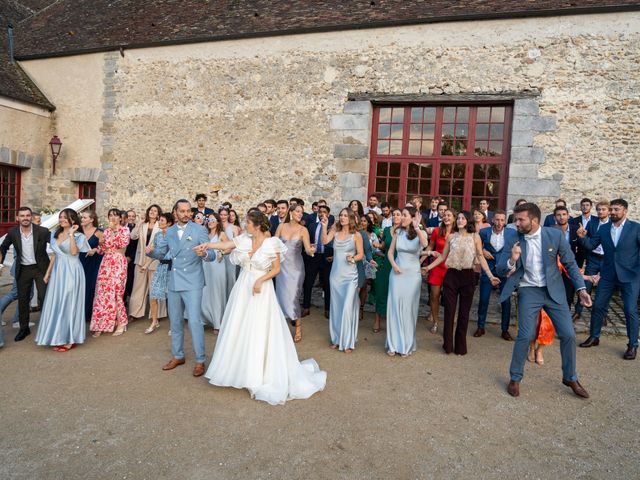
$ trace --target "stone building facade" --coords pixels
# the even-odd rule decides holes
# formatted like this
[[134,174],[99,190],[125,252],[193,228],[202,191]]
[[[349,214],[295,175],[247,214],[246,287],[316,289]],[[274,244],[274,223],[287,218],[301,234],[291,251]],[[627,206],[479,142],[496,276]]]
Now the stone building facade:
[[[640,209],[640,123],[640,14],[636,12],[609,13],[410,25],[360,30],[347,30],[160,46],[20,61],[22,67],[56,108],[49,118],[49,130],[59,135],[64,144],[57,174],[52,176],[46,151],[32,152],[31,175],[40,179],[40,187],[22,183],[23,198],[36,206],[58,206],[76,198],[79,182],[96,182],[97,208],[102,215],[112,206],[141,209],[154,202],[169,207],[175,199],[206,191],[213,205],[228,199],[241,211],[267,198],[299,196],[309,201],[326,198],[334,209],[355,198],[364,200],[370,190],[374,109],[386,105],[488,105],[497,103],[511,105],[506,190],[499,195],[500,206],[509,207],[522,196],[549,208],[556,197],[565,196],[574,207],[585,194],[595,199],[623,196],[629,200],[634,217]],[[2,162],[7,156],[3,138]],[[21,119],[20,124],[42,121]]]

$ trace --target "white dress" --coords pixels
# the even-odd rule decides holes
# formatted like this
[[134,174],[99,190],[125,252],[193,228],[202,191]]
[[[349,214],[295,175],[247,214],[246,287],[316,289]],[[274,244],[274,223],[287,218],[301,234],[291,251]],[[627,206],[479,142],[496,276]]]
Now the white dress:
[[245,233],[233,239],[237,247],[230,255],[231,261],[242,268],[228,301],[211,363],[205,375],[213,385],[248,389],[253,398],[273,404],[283,404],[287,400],[308,398],[326,386],[326,372],[320,370],[313,358],[300,362],[284,316],[281,310],[271,281],[263,282],[260,294],[253,295],[253,287],[256,280],[270,270],[273,259],[286,253],[286,246],[277,238],[267,238],[251,258],[252,238]]

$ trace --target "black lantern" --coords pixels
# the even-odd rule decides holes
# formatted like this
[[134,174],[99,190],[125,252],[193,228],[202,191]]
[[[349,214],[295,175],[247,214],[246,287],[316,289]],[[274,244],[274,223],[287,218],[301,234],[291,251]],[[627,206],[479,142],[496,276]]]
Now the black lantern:
[[62,143],[57,135],[54,135],[51,139],[49,143],[51,149],[52,157],[52,164],[53,174],[55,174],[56,159],[57,159],[61,151]]

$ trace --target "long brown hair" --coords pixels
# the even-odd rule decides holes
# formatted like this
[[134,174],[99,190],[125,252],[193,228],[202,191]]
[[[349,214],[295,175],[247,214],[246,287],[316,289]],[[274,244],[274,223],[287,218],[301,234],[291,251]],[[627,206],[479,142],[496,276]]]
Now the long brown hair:
[[[208,214],[207,219],[212,216],[216,219],[216,227],[214,232],[216,235],[220,235],[220,234],[223,230],[220,215],[217,213],[213,212],[213,213]],[[207,231],[210,233],[212,229],[208,226],[213,222],[207,222]]]
[[[412,221],[407,228],[405,228],[401,226],[399,227],[402,228],[406,231],[408,240],[412,240],[417,237],[417,232],[413,224],[413,220]],[[402,211],[406,210],[412,218],[412,220],[415,216],[417,212],[417,208],[410,206],[406,206]]]
[[349,219],[348,230],[351,235],[357,232],[357,221],[355,213],[349,208],[343,208],[339,213],[336,228],[337,232],[342,231],[342,226],[339,219],[343,211],[347,212]]
[[[456,224],[457,215],[457,211],[453,208],[449,208],[445,211],[447,212],[451,212],[451,213],[453,217],[453,223],[451,226],[451,232],[453,232]],[[446,237],[447,232],[447,228],[444,226],[439,226],[438,236],[442,237]]]
[[297,204],[295,205],[290,207],[283,223],[290,223],[292,218],[292,213],[298,208],[304,209],[303,208],[301,205]]

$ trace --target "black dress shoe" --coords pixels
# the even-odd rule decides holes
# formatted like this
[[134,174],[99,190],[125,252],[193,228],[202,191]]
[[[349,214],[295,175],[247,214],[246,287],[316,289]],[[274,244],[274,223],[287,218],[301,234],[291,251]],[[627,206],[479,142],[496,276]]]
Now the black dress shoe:
[[585,341],[579,344],[579,347],[586,348],[597,346],[599,345],[599,338],[598,338],[590,336]]
[[568,386],[573,390],[574,394],[583,398],[589,398],[589,394],[588,393],[581,384],[577,381],[571,381],[563,379],[562,382],[564,385]]
[[519,386],[520,382],[513,381],[511,380],[508,385],[507,387],[507,391],[510,395],[514,397],[518,397],[520,393],[519,390]]
[[485,329],[483,328],[478,328],[474,334],[472,335],[475,337],[480,337],[484,335],[485,333]]
[[626,351],[623,356],[623,359],[628,360],[635,360],[636,358],[637,351],[637,347],[629,347]]
[[25,329],[20,329],[18,333],[15,337],[14,341],[18,342],[23,340],[31,333],[29,328],[28,327]]
[[505,340],[506,341],[514,341],[514,340],[508,331],[509,330],[506,330],[501,333],[501,338]]

